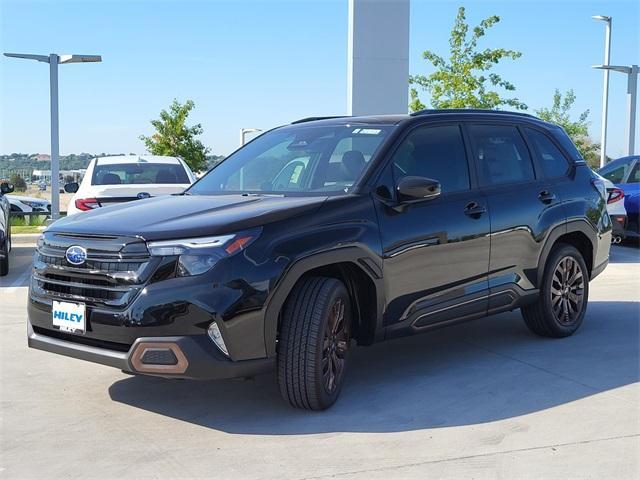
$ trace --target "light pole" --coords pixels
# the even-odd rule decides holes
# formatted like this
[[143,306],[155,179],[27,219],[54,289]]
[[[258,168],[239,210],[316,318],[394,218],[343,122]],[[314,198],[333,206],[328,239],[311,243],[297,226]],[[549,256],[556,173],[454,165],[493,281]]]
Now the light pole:
[[50,93],[51,137],[51,212],[53,221],[58,220],[60,211],[59,208],[59,134],[58,111],[58,64],[96,62],[101,62],[101,56],[97,55],[61,55],[55,54],[45,55],[4,53],[5,56],[10,57],[34,60],[42,62],[49,63],[50,69]]
[[[606,163],[606,142],[607,130],[608,108],[609,76],[609,71],[605,69],[604,74],[604,84],[603,89],[602,112],[601,141],[600,158],[600,167],[603,167]],[[605,48],[604,65],[609,65],[610,61],[611,39],[611,30],[612,18],[608,16],[598,15],[592,17],[593,19],[603,21],[605,22]]]
[[634,154],[635,146],[635,126],[636,114],[637,92],[637,87],[638,73],[639,69],[638,65],[625,66],[613,65],[597,65],[592,68],[603,69],[607,72],[611,70],[627,74],[628,78],[627,87],[627,149],[627,155],[630,156]]
[[[244,146],[246,142],[245,143],[245,138],[247,133],[259,132],[263,131],[261,129],[253,128],[241,128],[240,131],[240,147]],[[240,190],[244,190],[244,167],[240,167]]]
[[261,129],[253,128],[241,128],[240,131],[240,147],[244,146],[245,142],[245,138],[247,133],[259,132],[263,131]]

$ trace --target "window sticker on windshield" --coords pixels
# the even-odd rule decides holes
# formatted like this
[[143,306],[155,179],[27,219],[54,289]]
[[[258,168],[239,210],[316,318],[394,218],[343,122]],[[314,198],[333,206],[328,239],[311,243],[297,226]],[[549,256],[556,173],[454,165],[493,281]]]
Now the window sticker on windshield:
[[380,134],[382,130],[380,129],[361,128],[357,128],[352,131],[352,134],[376,135]]

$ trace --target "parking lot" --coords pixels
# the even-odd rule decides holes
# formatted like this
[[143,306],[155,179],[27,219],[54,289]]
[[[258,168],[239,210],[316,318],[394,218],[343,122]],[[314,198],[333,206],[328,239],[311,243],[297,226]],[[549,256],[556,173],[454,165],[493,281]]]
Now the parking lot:
[[281,401],[274,376],[204,383],[129,376],[113,369],[27,348],[25,334],[27,284],[33,246],[29,243],[15,243],[10,276],[0,279],[0,428],[0,478],[292,478],[507,478],[592,478],[631,479],[640,477],[640,336],[640,249],[632,247],[613,246],[610,267],[591,284],[590,301],[585,323],[575,336],[561,340],[541,339],[529,334],[517,311],[419,336],[356,349],[341,399],[330,411],[315,413],[292,410]]

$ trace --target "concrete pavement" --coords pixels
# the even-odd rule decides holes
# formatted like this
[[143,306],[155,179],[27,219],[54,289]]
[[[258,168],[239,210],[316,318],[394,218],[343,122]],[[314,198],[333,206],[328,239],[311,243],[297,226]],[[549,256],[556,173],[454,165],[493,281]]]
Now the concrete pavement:
[[292,410],[282,402],[272,373],[249,380],[233,380],[203,383],[128,376],[109,368],[26,348],[25,303],[32,247],[15,245],[10,276],[0,279],[0,478],[286,478],[373,478],[483,478],[631,479],[640,478],[640,249],[613,246],[611,266],[591,284],[591,299],[585,323],[575,336],[561,340],[540,339],[528,333],[517,311],[419,336],[356,349],[341,399],[329,412],[315,413]]

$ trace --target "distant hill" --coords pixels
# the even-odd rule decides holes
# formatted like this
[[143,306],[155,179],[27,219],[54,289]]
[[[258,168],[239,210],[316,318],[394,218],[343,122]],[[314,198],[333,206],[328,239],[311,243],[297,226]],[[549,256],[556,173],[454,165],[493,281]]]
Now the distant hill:
[[[0,177],[9,177],[10,173],[17,172],[21,175],[31,174],[35,170],[50,170],[51,166],[48,154],[32,153],[12,153],[5,155],[0,155]],[[115,156],[126,155],[123,153],[99,153],[97,154],[85,153],[65,155],[60,157],[60,170],[68,170],[85,169],[92,158],[106,156]],[[213,154],[207,157],[209,168],[214,166],[226,157]]]
[[[31,170],[49,170],[51,167],[49,155],[36,153],[31,154],[25,153],[14,153],[6,155],[0,155],[0,170]],[[96,156],[113,155],[111,154],[99,154],[82,153],[66,155],[60,157],[60,170],[70,170],[86,168],[90,160]],[[114,154],[118,156],[124,154]]]

